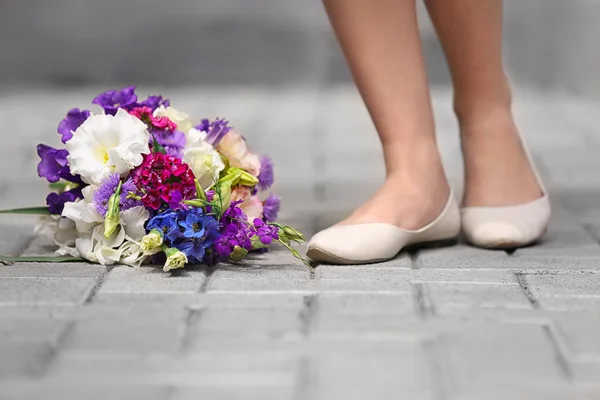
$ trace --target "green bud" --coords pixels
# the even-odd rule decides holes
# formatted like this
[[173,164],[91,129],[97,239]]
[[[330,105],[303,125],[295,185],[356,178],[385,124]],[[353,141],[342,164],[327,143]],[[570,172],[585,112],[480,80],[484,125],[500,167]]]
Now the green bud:
[[205,201],[207,201],[206,193],[205,193],[198,180],[196,179],[194,180],[197,193],[197,199]]
[[283,226],[280,228],[283,232],[283,235],[291,240],[299,241],[303,241],[305,240],[303,234],[295,229],[291,227],[287,226]]
[[219,205],[221,209],[221,212],[223,212],[230,206],[231,202],[231,197],[232,193],[231,186],[228,182],[218,184],[217,188],[213,202]]
[[242,185],[252,187],[259,183],[259,179],[248,172],[243,170],[241,170],[239,182],[238,183]]
[[230,256],[229,259],[232,263],[236,263],[239,262],[245,258],[248,253],[249,252],[245,249],[239,246],[235,246],[233,251]]
[[252,250],[255,250],[263,248],[267,246],[262,243],[257,235],[255,235],[249,240],[251,240],[252,248]]
[[107,212],[105,219],[105,229],[104,235],[107,239],[113,234],[118,227],[120,221],[119,217],[120,211],[120,196],[121,192],[122,182],[120,181],[116,191],[110,198],[108,203]]
[[184,253],[179,250],[175,248],[166,248],[163,245],[163,249],[167,257],[167,259],[163,268],[163,272],[168,272],[174,269],[183,268],[188,261],[187,257]]
[[164,236],[163,232],[157,229],[152,229],[149,233],[142,238],[141,243],[141,248],[142,252],[146,255],[151,255],[156,253],[160,251],[164,240]]

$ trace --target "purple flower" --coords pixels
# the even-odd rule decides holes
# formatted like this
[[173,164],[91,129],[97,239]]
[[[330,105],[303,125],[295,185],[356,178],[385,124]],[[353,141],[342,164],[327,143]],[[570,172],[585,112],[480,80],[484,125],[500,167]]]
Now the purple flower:
[[220,237],[213,246],[216,254],[219,259],[224,260],[228,258],[233,251],[235,246],[241,247],[249,251],[252,249],[252,243],[250,239],[254,233],[251,227],[246,223],[247,217],[238,206],[243,201],[234,201],[225,212],[220,220],[222,228]]
[[263,191],[269,189],[273,185],[274,181],[274,170],[272,161],[269,157],[263,156],[260,161],[261,162],[260,173],[258,177],[259,182],[258,183],[258,189]]
[[138,106],[143,107],[148,107],[153,111],[154,111],[161,106],[167,107],[170,106],[170,101],[167,99],[163,99],[163,97],[159,95],[154,95],[149,97],[141,103],[140,102]]
[[232,130],[232,128],[228,126],[228,120],[216,118],[212,123],[207,119],[203,119],[201,123],[195,127],[197,129],[206,132],[207,134],[205,141],[215,147],[218,145],[221,140],[226,134]]
[[63,210],[65,202],[72,202],[78,199],[83,197],[81,190],[81,188],[76,188],[69,191],[64,192],[59,194],[54,192],[50,193],[47,197],[46,200],[50,213],[60,215]]
[[[108,205],[110,198],[117,190],[120,180],[119,174],[115,173],[104,179],[96,191],[93,197],[93,201],[96,207],[98,213],[105,217],[108,209]],[[131,179],[128,179],[122,184],[120,198],[120,210],[123,211],[143,204],[141,202],[127,197],[130,192],[137,193],[137,188]]]
[[157,129],[152,131],[153,135],[150,135],[150,144],[153,144],[154,137],[156,140],[165,150],[167,154],[179,158],[183,157],[182,151],[186,144],[186,137],[183,132],[179,131],[159,130]]
[[273,240],[279,240],[278,231],[278,227],[272,226],[265,224],[263,220],[257,218],[253,222],[254,226],[256,230],[255,234],[259,237],[260,242],[266,245],[270,245]]
[[72,175],[69,168],[67,158],[69,154],[66,149],[55,149],[49,146],[40,143],[37,147],[37,152],[41,160],[37,167],[38,175],[45,178],[50,182],[56,182],[63,179],[76,183],[82,183],[80,177]]
[[90,115],[90,111],[86,110],[81,111],[77,108],[72,108],[74,109],[69,110],[66,117],[60,122],[57,131],[62,137],[62,142],[65,143],[72,138],[73,134],[77,129]]
[[118,90],[109,90],[98,95],[91,103],[101,106],[104,110],[106,114],[115,115],[119,108],[123,108],[127,110],[134,108],[137,104],[137,96],[135,93],[135,85]]
[[264,217],[267,222],[275,222],[279,214],[281,201],[281,197],[274,194],[272,194],[263,202],[263,213]]

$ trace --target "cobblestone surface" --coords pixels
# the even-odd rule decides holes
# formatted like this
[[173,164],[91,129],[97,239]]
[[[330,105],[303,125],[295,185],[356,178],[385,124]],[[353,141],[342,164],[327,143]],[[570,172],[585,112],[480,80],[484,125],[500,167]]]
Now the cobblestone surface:
[[[103,267],[84,264],[17,264],[0,267],[0,400],[99,398],[168,400],[209,399],[378,399],[397,398],[438,400],[495,399],[600,399],[600,202],[600,140],[596,105],[569,99],[520,93],[515,110],[524,133],[531,146],[554,201],[555,214],[548,233],[540,245],[508,253],[475,249],[462,243],[452,247],[420,250],[383,263],[364,266],[319,266],[313,275],[282,249],[255,256],[239,266],[222,266],[212,272],[199,267],[166,275],[155,268]],[[285,197],[282,218],[310,235],[340,218],[368,197],[383,179],[383,165],[376,137],[355,89],[346,86],[265,89],[251,88],[193,88],[164,91],[178,107],[203,116],[227,115],[259,151],[272,154],[278,173],[277,191]],[[16,133],[3,136],[1,208],[41,204],[46,188],[36,177],[35,143],[59,144],[54,125],[71,106],[83,106],[99,90],[92,88],[68,92],[40,91],[0,95],[0,120],[17,124]],[[450,179],[460,194],[462,170],[449,90],[434,91],[441,149]],[[34,218],[0,218],[0,250],[6,254],[45,254],[51,249],[33,236]]]

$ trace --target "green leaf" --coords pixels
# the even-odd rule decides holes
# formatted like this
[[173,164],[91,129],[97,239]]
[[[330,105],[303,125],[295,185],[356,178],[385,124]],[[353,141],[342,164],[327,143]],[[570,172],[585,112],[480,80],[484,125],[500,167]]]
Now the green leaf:
[[159,153],[166,154],[166,151],[163,146],[160,145],[156,139],[155,135],[153,133],[153,152],[155,153]]
[[68,256],[10,256],[0,255],[0,263],[30,262],[47,262],[52,263],[75,262],[86,262],[83,258]]
[[29,207],[27,208],[23,208],[4,210],[0,210],[0,214],[19,214],[40,215],[50,215],[50,211],[49,211],[48,207]]

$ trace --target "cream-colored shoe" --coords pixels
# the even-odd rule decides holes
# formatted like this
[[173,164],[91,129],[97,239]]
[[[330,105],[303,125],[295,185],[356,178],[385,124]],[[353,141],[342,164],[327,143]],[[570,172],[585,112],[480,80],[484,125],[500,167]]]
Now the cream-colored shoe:
[[360,264],[373,263],[388,260],[395,257],[406,246],[452,239],[456,238],[460,231],[460,215],[457,203],[451,189],[448,201],[441,213],[435,220],[419,230],[405,230],[386,223],[371,223],[333,226],[316,234],[308,244],[307,257],[315,261],[332,264]]
[[535,242],[545,233],[550,219],[551,209],[548,195],[533,161],[531,154],[525,142],[521,139],[526,154],[543,194],[539,199],[526,203],[512,206],[496,207],[489,207],[481,206],[461,208],[462,229],[466,239],[473,245],[485,248],[512,249],[528,245]]

